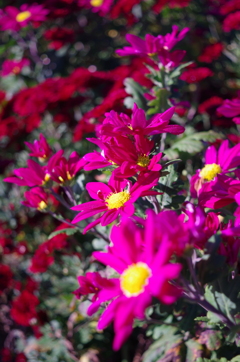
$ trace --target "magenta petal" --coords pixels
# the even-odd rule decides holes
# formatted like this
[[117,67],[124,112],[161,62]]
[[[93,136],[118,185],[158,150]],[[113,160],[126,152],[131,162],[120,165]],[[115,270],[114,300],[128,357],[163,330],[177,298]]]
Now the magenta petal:
[[101,218],[99,218],[90,223],[84,228],[83,233],[84,234],[92,228],[99,224],[101,220]]
[[124,261],[120,260],[119,257],[113,255],[113,254],[101,252],[94,252],[93,255],[98,261],[105,265],[108,265],[121,274],[125,269],[126,269],[127,265]]
[[126,36],[126,40],[135,48],[140,52],[147,52],[146,43],[144,40],[135,35],[131,34],[127,34]]
[[119,210],[117,209],[111,209],[113,210],[109,210],[102,216],[101,221],[101,225],[104,226],[111,224],[118,216],[119,214]]
[[90,196],[94,199],[100,199],[99,194],[103,195],[105,199],[111,192],[112,194],[112,191],[109,186],[103,183],[99,182],[89,182],[86,186],[86,188]]
[[215,146],[210,146],[206,151],[205,158],[205,162],[206,164],[210,164],[217,163],[217,152]]
[[86,203],[80,204],[71,208],[73,210],[78,211],[89,210],[89,211],[100,207],[104,207],[105,205],[105,203],[104,202],[100,200],[101,201],[91,201]]

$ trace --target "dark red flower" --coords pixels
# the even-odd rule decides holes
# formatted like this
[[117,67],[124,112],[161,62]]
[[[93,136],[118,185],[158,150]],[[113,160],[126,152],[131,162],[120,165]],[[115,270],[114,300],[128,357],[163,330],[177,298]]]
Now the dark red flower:
[[61,48],[66,44],[71,43],[74,41],[74,31],[71,29],[64,27],[53,27],[53,28],[46,30],[43,36],[50,42],[48,46],[50,49],[54,49],[57,50]]
[[208,77],[213,76],[213,73],[209,68],[205,67],[197,67],[199,68],[188,69],[183,72],[179,78],[180,79],[188,83],[197,83],[204,79]]
[[7,288],[8,288],[12,280],[13,276],[13,274],[9,266],[8,266],[4,264],[0,264],[0,294]]
[[198,61],[208,63],[210,63],[214,60],[218,59],[220,56],[223,50],[223,44],[221,43],[217,43],[210,45],[203,49],[202,54],[198,57]]
[[21,325],[25,326],[29,326],[31,323],[32,319],[37,317],[37,313],[36,308],[38,306],[39,302],[38,298],[27,290],[24,290],[20,295],[20,296],[15,299],[12,304],[12,307],[10,313],[14,321]]
[[237,12],[230,14],[224,19],[223,24],[223,30],[226,32],[230,32],[232,30],[240,30],[240,11],[237,11]]
[[201,114],[205,113],[209,113],[209,111],[213,108],[215,108],[223,103],[223,99],[222,98],[217,96],[213,96],[201,103],[198,108],[198,112]]

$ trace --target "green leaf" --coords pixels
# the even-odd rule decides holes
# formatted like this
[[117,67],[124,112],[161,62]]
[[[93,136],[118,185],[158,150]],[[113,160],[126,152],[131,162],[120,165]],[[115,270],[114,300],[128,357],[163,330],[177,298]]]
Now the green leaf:
[[133,97],[129,97],[125,98],[124,103],[127,108],[133,108],[133,104],[135,103],[137,104],[139,108],[146,109],[146,100],[144,96],[145,91],[143,87],[132,79],[133,78],[126,78],[124,81],[125,88],[126,92],[127,93]]
[[221,135],[215,132],[210,130],[211,131],[205,132],[194,133],[189,135],[184,134],[180,140],[178,141],[175,140],[174,144],[168,149],[164,150],[165,155],[170,159],[174,158],[179,157],[179,152],[186,152],[190,154],[194,154],[200,152],[204,149],[204,145],[202,141],[207,142],[214,142],[217,138],[221,138]]
[[144,353],[142,358],[142,362],[147,362],[168,361],[182,361],[181,356],[180,358],[181,353],[181,349],[183,346],[181,334],[177,334],[178,329],[176,327],[163,325],[158,328],[158,333],[162,335],[158,340],[151,345],[148,350]]
[[[240,307],[239,289],[240,281],[240,276],[238,276],[233,279],[229,276],[224,276],[218,279],[206,287],[205,296],[208,302],[210,302],[213,306],[219,310],[233,322],[235,322],[234,317]],[[211,322],[216,323],[220,321],[218,316],[212,313],[213,312],[208,312],[207,315]]]
[[203,346],[195,340],[193,339],[191,339],[186,342],[187,349],[187,353],[185,362],[192,362],[196,360],[196,358],[201,357],[202,355],[203,350]]
[[198,339],[198,342],[203,345],[204,343],[208,349],[208,350],[212,351],[217,350],[220,348],[222,343],[221,344],[222,335],[221,331],[217,331],[208,329],[202,332],[201,333]]
[[64,228],[66,229],[57,230],[53,232],[49,235],[48,239],[50,239],[60,234],[66,234],[68,236],[73,235],[80,230],[76,228]]
[[156,98],[148,102],[148,105],[150,108],[147,112],[148,115],[151,115],[164,112],[169,106],[167,101],[169,96],[170,95],[168,90],[164,88],[158,88],[155,90],[155,94]]
[[181,70],[194,63],[195,62],[190,61],[190,62],[185,63],[176,68],[169,76],[169,78],[173,79],[173,78],[177,77],[181,74]]

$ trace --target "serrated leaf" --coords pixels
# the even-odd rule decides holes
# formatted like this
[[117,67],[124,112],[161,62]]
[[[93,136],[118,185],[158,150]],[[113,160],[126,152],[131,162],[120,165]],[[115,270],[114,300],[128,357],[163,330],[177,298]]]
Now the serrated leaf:
[[149,349],[143,354],[142,361],[143,362],[169,361],[181,361],[180,352],[182,343],[182,339],[181,335],[177,334],[178,328],[171,326],[165,326],[167,325],[159,327],[158,333],[162,333],[161,337],[149,347]]
[[80,230],[76,228],[67,228],[65,229],[57,230],[53,232],[49,235],[48,239],[50,239],[60,234],[64,234],[68,236],[73,235]]
[[208,329],[202,332],[201,333],[198,339],[198,342],[201,344],[205,344],[208,349],[208,350],[212,351],[217,350],[221,347],[221,343],[222,335],[220,331],[217,331]]
[[[227,276],[218,279],[206,287],[205,296],[208,302],[210,302],[213,306],[219,310],[226,316],[227,316],[230,321],[235,322],[234,318],[234,314],[238,311],[240,306],[239,289],[240,277],[238,276],[233,279]],[[215,314],[211,312],[207,312],[207,316],[210,320],[210,321],[215,323],[220,321],[219,317]]]
[[171,160],[174,155],[174,159],[175,158],[179,156],[179,152],[186,152],[192,154],[194,154],[202,151],[204,147],[204,145],[202,141],[207,142],[214,142],[217,138],[221,138],[221,135],[213,131],[209,131],[207,132],[201,132],[188,135],[184,135],[179,141],[174,142],[174,144],[168,149],[164,150],[165,155]]

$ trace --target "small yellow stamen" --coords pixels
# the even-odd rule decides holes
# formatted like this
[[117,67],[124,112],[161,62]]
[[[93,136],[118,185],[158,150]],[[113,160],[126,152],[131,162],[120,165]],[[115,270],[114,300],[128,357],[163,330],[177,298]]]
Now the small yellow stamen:
[[43,209],[47,208],[47,206],[46,202],[42,200],[38,205],[38,208],[36,208],[40,211],[45,210]]
[[22,11],[24,12],[19,12],[21,13],[17,14],[16,19],[17,22],[22,22],[26,20],[30,17],[31,17],[31,12],[27,11]]
[[50,174],[46,173],[44,180],[46,182],[48,182],[50,180],[51,176]]
[[149,157],[145,155],[141,155],[143,156],[139,156],[137,161],[137,165],[141,166],[142,167],[147,167],[149,165],[150,161]]
[[214,163],[212,164],[208,164],[203,167],[203,168],[200,172],[200,177],[205,180],[208,181],[212,181],[216,176],[222,172],[220,165]]
[[93,7],[98,7],[102,5],[104,0],[91,0],[90,3]]
[[64,179],[60,176],[58,177],[59,181],[63,183],[64,181]]
[[42,182],[42,187],[44,185],[50,180],[51,176],[49,173],[46,173],[46,174],[43,181]]
[[133,264],[126,269],[122,274],[120,278],[120,286],[123,292],[126,297],[131,297],[136,296],[140,294],[144,291],[146,285],[147,285],[152,274],[151,270],[149,269],[148,265],[142,262],[137,262],[139,263]]
[[114,209],[118,209],[122,207],[130,198],[130,196],[129,192],[125,191],[121,191],[123,192],[114,193],[107,197],[105,201],[106,201],[107,206],[109,210]]
[[150,57],[153,57],[157,55],[157,52],[153,53],[148,53],[146,54]]
[[68,181],[69,180],[73,179],[72,178],[72,177],[69,172],[68,170],[66,173]]

